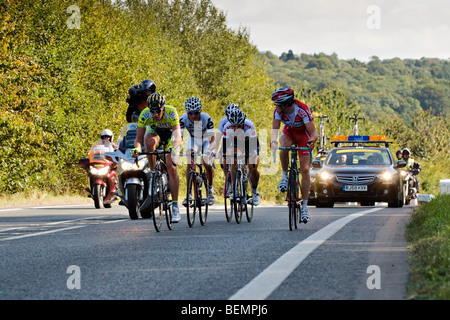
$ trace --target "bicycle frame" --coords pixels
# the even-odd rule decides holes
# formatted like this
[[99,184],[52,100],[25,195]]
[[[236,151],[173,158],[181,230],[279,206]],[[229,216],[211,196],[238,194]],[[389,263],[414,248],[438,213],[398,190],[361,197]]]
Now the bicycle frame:
[[[289,227],[292,232],[293,228],[297,229],[298,225],[300,206],[302,202],[302,198],[300,196],[301,192],[298,192],[301,190],[299,182],[299,174],[297,162],[298,160],[298,151],[303,150],[310,150],[307,148],[301,147],[297,147],[297,144],[295,142],[294,146],[288,147],[279,147],[278,150],[286,150],[290,151],[291,157],[290,165],[289,170],[289,179],[286,200],[288,202],[289,214]],[[311,160],[312,154],[310,151],[310,162]]]
[[[233,188],[233,200],[230,201],[232,206],[235,217],[235,221],[239,224],[242,219],[243,211],[245,208],[247,221],[251,223],[253,216],[253,206],[252,197],[248,195],[248,186],[250,185],[249,174],[246,167],[245,160],[245,155],[235,153],[234,158],[236,162],[236,166],[234,175]],[[250,205],[250,212],[248,206]],[[231,171],[231,164],[230,169]]]
[[[156,151],[140,153],[140,155],[156,155],[155,168],[150,177],[149,189],[151,193],[151,207],[155,231],[160,232],[164,215],[169,230],[172,230],[172,217],[171,206],[172,200],[169,199],[168,181],[164,181],[163,175],[165,174],[168,180],[167,166],[166,167],[165,156],[171,153],[171,151],[159,150],[154,150]],[[156,213],[156,208],[159,208],[159,214]]]
[[[197,154],[192,152],[187,154],[180,154],[181,156],[190,157],[190,162],[188,165],[189,171],[187,181],[186,208],[187,218],[189,227],[193,227],[196,211],[198,208],[201,226],[204,226],[206,222],[208,210],[208,189],[206,173],[203,169],[203,157],[209,156],[206,154]],[[206,194],[204,198],[202,194],[202,185],[204,186],[204,190]],[[196,157],[200,157],[200,162],[196,163]],[[199,167],[199,172],[195,169]]]

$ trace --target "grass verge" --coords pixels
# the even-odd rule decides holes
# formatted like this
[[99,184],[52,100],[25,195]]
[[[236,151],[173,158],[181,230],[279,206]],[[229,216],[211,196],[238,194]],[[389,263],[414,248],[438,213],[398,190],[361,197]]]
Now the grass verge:
[[9,207],[32,206],[52,205],[69,204],[82,204],[87,203],[87,204],[93,201],[86,196],[67,194],[53,194],[49,192],[34,190],[35,191],[30,191],[18,193],[11,195],[0,195],[0,207]]
[[411,277],[408,286],[408,293],[412,299],[421,300],[450,300],[450,224],[450,195],[440,195],[430,202],[423,205],[413,213],[411,220],[406,229],[406,238],[410,246],[410,271]]

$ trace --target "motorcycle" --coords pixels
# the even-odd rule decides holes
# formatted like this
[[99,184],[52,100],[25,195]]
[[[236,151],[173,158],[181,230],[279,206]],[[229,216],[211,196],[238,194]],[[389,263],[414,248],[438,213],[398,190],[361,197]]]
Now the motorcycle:
[[418,193],[417,186],[418,184],[416,175],[419,173],[418,170],[412,169],[414,170],[403,170],[401,171],[401,175],[403,180],[403,184],[404,200],[405,205],[409,205],[411,200],[418,198]]
[[145,202],[148,195],[149,184],[151,173],[148,163],[147,157],[143,154],[136,159],[131,154],[137,134],[137,123],[129,123],[123,127],[117,141],[118,149],[113,152],[106,153],[107,157],[117,164],[118,190],[117,194],[121,200],[119,204],[124,205],[128,210],[130,219],[135,220],[140,216],[143,218],[151,218],[152,211]]
[[79,160],[79,165],[86,170],[88,174],[89,186],[86,190],[94,201],[95,208],[99,209],[104,208],[111,208],[112,203],[117,199],[116,193],[117,187],[117,179],[115,170],[117,165],[113,162],[106,159],[105,153],[109,152],[115,148],[109,143],[103,143],[100,139],[99,141],[94,142],[89,151],[88,158],[83,158]]

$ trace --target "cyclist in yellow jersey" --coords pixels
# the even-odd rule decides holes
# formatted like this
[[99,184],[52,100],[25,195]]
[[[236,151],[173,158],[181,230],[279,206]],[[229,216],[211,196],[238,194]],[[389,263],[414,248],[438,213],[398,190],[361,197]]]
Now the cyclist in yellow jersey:
[[[178,113],[174,107],[167,105],[165,99],[159,92],[151,94],[147,101],[147,108],[142,111],[139,118],[137,136],[134,145],[133,153],[136,157],[141,151],[143,138],[144,139],[146,151],[149,152],[155,151],[159,145],[164,145],[167,149],[172,149],[172,154],[166,155],[166,163],[169,176],[169,185],[172,196],[172,222],[179,222],[181,219],[179,212],[178,203],[179,179],[176,166],[178,154],[177,149],[181,144],[182,140]],[[155,164],[154,156],[148,156],[150,167],[153,171]]]

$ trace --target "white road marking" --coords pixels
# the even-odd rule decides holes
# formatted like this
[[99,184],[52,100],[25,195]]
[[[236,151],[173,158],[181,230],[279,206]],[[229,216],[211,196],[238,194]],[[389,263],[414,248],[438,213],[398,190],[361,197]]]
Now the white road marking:
[[24,238],[37,236],[54,233],[64,231],[81,228],[86,227],[84,226],[72,226],[74,227],[69,227],[57,229],[46,231],[34,233],[27,234],[9,237],[3,238],[0,239],[0,243],[2,241],[14,240]]
[[384,209],[384,207],[367,210],[359,213],[352,214],[333,222],[318,231],[299,243],[273,263],[241,289],[228,299],[230,300],[264,300],[301,264],[304,259],[323,243],[346,225],[355,219],[370,213]]

